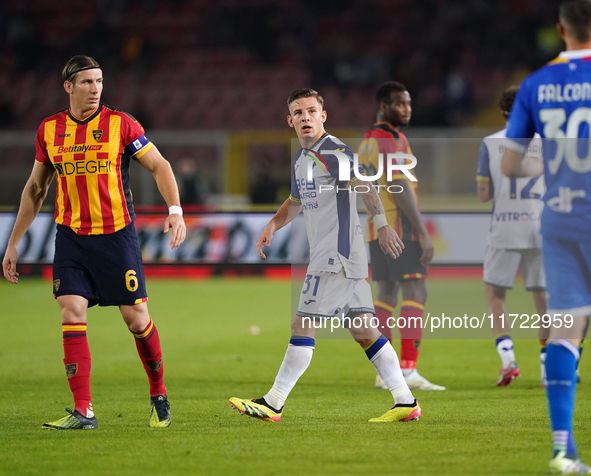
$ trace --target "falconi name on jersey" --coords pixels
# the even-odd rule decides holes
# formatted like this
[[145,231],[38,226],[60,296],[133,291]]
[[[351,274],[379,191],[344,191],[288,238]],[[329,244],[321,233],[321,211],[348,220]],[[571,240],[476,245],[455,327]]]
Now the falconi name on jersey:
[[581,83],[567,83],[563,85],[559,84],[542,84],[538,86],[538,103],[549,102],[569,102],[585,100],[591,100],[591,83],[587,82]]

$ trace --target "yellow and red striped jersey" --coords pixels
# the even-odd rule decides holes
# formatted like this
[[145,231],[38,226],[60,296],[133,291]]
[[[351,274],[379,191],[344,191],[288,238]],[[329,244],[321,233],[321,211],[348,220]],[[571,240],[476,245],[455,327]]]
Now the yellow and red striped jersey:
[[78,235],[96,235],[113,233],[125,227],[135,219],[129,181],[130,158],[138,159],[152,147],[152,143],[145,137],[143,128],[131,115],[101,103],[95,112],[84,120],[77,119],[69,110],[62,111],[43,120],[37,132],[36,143],[36,160],[42,164],[54,167],[57,173],[57,184],[55,208],[55,222],[72,228]]
[[[376,175],[379,169],[379,160],[383,161],[382,174],[375,185],[382,185],[379,189],[379,195],[382,202],[388,223],[403,240],[418,240],[417,230],[413,229],[412,224],[399,207],[395,199],[396,194],[390,192],[386,189],[390,185],[388,181],[386,160],[389,153],[402,152],[406,154],[412,154],[406,136],[388,122],[380,122],[373,125],[365,134],[359,148],[359,162],[369,176]],[[392,180],[405,179],[413,192],[414,198],[418,208],[418,191],[417,182],[411,182],[401,171],[393,171]],[[368,215],[366,240],[373,241],[378,239],[378,234],[371,216]]]

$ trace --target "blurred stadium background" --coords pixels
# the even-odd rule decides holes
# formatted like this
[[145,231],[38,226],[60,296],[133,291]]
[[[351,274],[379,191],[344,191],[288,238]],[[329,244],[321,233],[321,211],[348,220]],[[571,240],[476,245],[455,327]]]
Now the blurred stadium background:
[[[59,75],[66,60],[74,54],[90,54],[102,65],[105,78],[103,101],[136,116],[172,166],[178,179],[185,212],[200,212],[189,225],[192,247],[183,257],[153,250],[159,225],[143,214],[164,210],[162,199],[150,174],[140,167],[132,167],[131,180],[143,253],[150,262],[174,261],[211,262],[241,261],[268,218],[248,214],[273,211],[289,195],[291,149],[295,136],[286,123],[286,98],[295,88],[313,87],[323,95],[328,115],[327,130],[341,138],[359,138],[375,119],[374,88],[384,80],[395,79],[407,85],[413,100],[411,126],[405,130],[418,161],[417,170],[421,207],[424,212],[489,212],[492,207],[477,200],[474,180],[480,139],[504,126],[497,104],[500,91],[556,55],[563,45],[555,29],[557,3],[528,0],[477,1],[445,0],[355,0],[297,1],[255,0],[210,2],[202,0],[98,0],[94,1],[6,0],[0,4],[0,213],[0,252],[4,248],[22,189],[34,162],[34,136],[41,119],[69,106]],[[470,227],[459,245],[460,250],[479,240],[482,257],[486,219]],[[438,241],[437,217],[426,216],[436,244],[436,262],[456,238],[444,234]],[[21,249],[21,262],[51,262],[51,248],[42,253],[32,247],[26,261]],[[242,212],[241,219],[232,214],[206,225],[202,212]],[[37,248],[49,242],[44,228],[36,232],[45,238],[27,237]],[[245,228],[251,231],[236,251],[233,241]],[[51,189],[43,210],[51,217],[54,193]],[[290,250],[288,245],[279,251],[278,259],[286,265]],[[458,231],[462,226],[445,220],[447,228]],[[462,262],[448,257],[446,264]],[[248,263],[260,262],[256,254]]]
[[[311,0],[289,1],[255,0],[210,2],[203,0],[99,0],[95,1],[5,0],[0,4],[0,167],[0,206],[7,211],[16,206],[34,157],[34,132],[43,118],[69,105],[60,80],[61,67],[72,54],[85,53],[98,59],[106,77],[103,100],[136,116],[180,176],[194,182],[192,202],[215,209],[250,209],[251,204],[281,203],[288,193],[291,132],[285,123],[287,95],[298,87],[314,87],[324,96],[329,117],[326,129],[343,137],[359,137],[372,122],[375,114],[374,88],[383,80],[395,79],[407,85],[413,98],[413,115],[407,136],[429,140],[411,143],[419,160],[417,170],[424,209],[482,209],[473,193],[478,139],[504,125],[495,103],[501,90],[553,57],[563,46],[555,31],[556,3],[531,0],[474,1],[450,0]],[[139,206],[161,205],[159,193],[139,169],[133,176],[134,201]]]
[[[70,402],[61,367],[61,334],[49,282],[26,278],[15,288],[0,279],[0,383],[0,474],[368,474],[536,474],[545,469],[548,434],[544,395],[539,386],[537,343],[532,339],[518,343],[523,377],[509,389],[494,388],[498,362],[491,340],[427,340],[422,351],[421,373],[449,387],[446,392],[422,392],[423,425],[373,428],[364,423],[388,398],[372,389],[374,371],[349,341],[326,340],[317,346],[315,362],[299,384],[281,427],[263,427],[229,412],[228,396],[255,396],[272,381],[289,334],[289,297],[300,284],[276,279],[290,276],[289,262],[306,256],[287,229],[277,234],[265,266],[255,252],[254,241],[276,208],[289,194],[292,131],[286,126],[286,97],[298,87],[315,87],[326,100],[327,130],[343,138],[360,138],[375,118],[374,90],[379,83],[392,78],[406,84],[414,101],[411,126],[405,130],[417,159],[420,199],[440,265],[464,265],[463,270],[433,267],[429,284],[429,310],[454,315],[480,315],[486,309],[480,267],[491,206],[477,201],[474,178],[481,138],[505,125],[496,102],[501,91],[552,58],[563,48],[555,28],[558,1],[529,0],[96,0],[2,0],[0,12],[0,255],[4,250],[23,188],[34,162],[36,129],[43,118],[69,106],[60,78],[62,66],[73,54],[89,54],[101,63],[105,77],[103,101],[134,115],[174,168],[182,190],[189,235],[179,253],[171,253],[160,230],[165,209],[152,178],[140,166],[132,166],[132,187],[140,239],[149,279],[150,305],[164,340],[175,422],[168,433],[145,432],[142,368],[123,328],[113,333],[117,309],[93,311],[94,382],[103,431],[92,435],[51,434],[56,444],[38,429],[40,422]],[[53,189],[38,220],[21,244],[19,272],[51,276]],[[589,368],[583,357],[576,433],[583,452],[591,445]],[[530,299],[519,284],[508,300],[511,312],[531,313]],[[266,277],[250,279],[209,279],[195,285],[182,277],[238,276],[262,273]],[[251,325],[261,326],[260,337],[248,331]],[[181,279],[154,280],[154,274]]]

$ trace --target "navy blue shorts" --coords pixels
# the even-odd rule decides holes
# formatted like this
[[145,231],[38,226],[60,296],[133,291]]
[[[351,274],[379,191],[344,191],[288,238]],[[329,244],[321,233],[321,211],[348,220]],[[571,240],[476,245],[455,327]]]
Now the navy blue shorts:
[[143,264],[136,231],[133,222],[124,228],[112,234],[79,236],[69,227],[58,224],[55,245],[55,254],[53,266],[53,288],[55,297],[63,295],[80,295],[89,300],[89,307],[96,305],[105,306],[132,305],[147,301]]
[[412,279],[424,279],[427,275],[427,268],[421,265],[419,261],[422,254],[422,250],[419,241],[404,241],[404,248],[400,256],[395,259],[384,253],[381,248],[377,239],[369,243],[372,275],[372,280],[377,281],[400,281]]

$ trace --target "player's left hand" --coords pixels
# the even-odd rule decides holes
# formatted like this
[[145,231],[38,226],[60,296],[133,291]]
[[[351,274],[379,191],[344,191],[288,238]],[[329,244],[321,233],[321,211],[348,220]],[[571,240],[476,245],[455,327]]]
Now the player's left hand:
[[420,234],[419,239],[420,245],[422,249],[422,254],[420,258],[419,257],[419,262],[422,266],[426,267],[431,261],[434,255],[434,247],[431,239],[428,233],[424,234]]
[[180,214],[173,213],[167,217],[164,224],[164,228],[163,232],[166,234],[169,230],[172,230],[170,245],[172,250],[176,250],[184,241],[186,236],[186,226],[183,218]]
[[388,225],[381,227],[378,231],[378,235],[379,243],[381,248],[384,253],[389,255],[394,259],[398,257],[402,253],[402,249],[404,249],[404,244],[396,232]]

